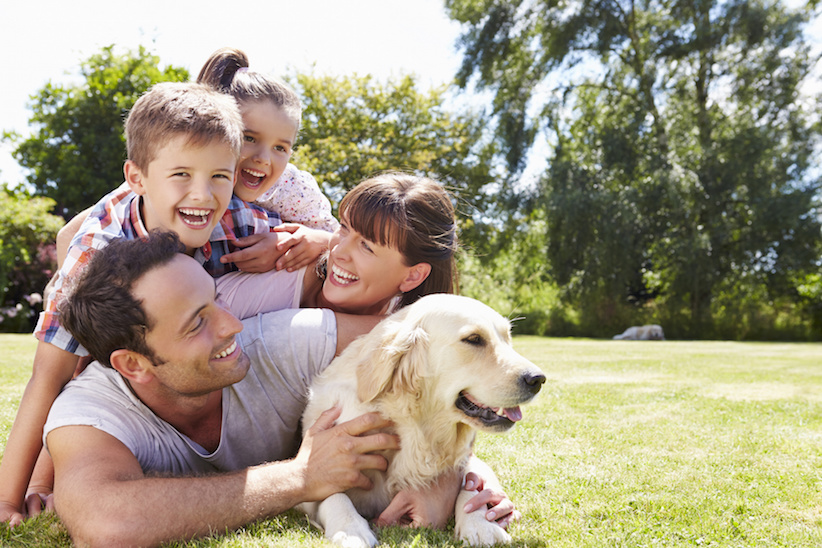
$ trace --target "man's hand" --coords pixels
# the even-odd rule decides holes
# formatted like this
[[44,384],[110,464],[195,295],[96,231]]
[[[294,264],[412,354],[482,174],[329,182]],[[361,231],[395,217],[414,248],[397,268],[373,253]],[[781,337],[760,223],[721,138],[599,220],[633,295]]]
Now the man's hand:
[[278,248],[279,234],[272,232],[261,234],[256,234],[235,240],[233,244],[241,249],[225,255],[219,259],[224,264],[233,262],[241,270],[247,272],[267,272],[275,268],[277,260],[281,257],[282,253]]
[[313,264],[327,250],[332,233],[317,229],[312,229],[300,224],[292,223],[285,223],[274,228],[275,232],[279,233],[281,237],[277,244],[278,251],[282,254],[276,262],[276,269],[292,271]]
[[371,489],[372,483],[361,471],[369,469],[385,471],[388,465],[387,460],[373,452],[399,449],[399,440],[396,436],[385,433],[365,435],[369,431],[386,427],[392,424],[377,413],[368,413],[344,423],[333,425],[342,411],[338,406],[324,412],[307,431],[294,462],[302,468],[302,481],[304,485],[305,501],[314,501],[323,500],[331,495],[352,488]]
[[512,523],[521,519],[521,513],[516,510],[513,503],[502,490],[485,486],[485,480],[474,472],[468,472],[465,477],[464,490],[469,491],[477,490],[478,494],[471,498],[464,507],[466,514],[484,506],[488,508],[485,516],[488,521],[494,521],[505,530]]

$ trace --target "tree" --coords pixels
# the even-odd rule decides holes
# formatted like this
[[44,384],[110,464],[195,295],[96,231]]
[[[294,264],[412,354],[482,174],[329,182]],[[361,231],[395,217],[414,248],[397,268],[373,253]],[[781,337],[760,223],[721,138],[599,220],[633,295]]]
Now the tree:
[[297,74],[290,79],[302,100],[304,108],[294,161],[301,168],[313,174],[333,203],[337,204],[344,194],[363,179],[385,170],[403,170],[434,178],[445,185],[458,199],[457,209],[462,213],[462,239],[482,247],[488,239],[480,235],[491,229],[482,217],[490,207],[488,187],[496,182],[500,172],[495,170],[496,146],[484,136],[484,120],[479,114],[470,112],[456,113],[445,108],[446,88],[433,89],[427,93],[420,91],[413,75],[381,83],[370,76],[317,76],[313,74]]
[[126,158],[123,118],[139,96],[157,81],[184,81],[189,77],[187,69],[169,66],[163,69],[159,68],[159,57],[152,55],[144,48],[119,54],[114,51],[114,46],[109,46],[81,63],[80,74],[84,81],[77,85],[60,85],[49,82],[33,97],[30,106],[33,113],[30,122],[35,129],[32,135],[18,144],[13,154],[20,165],[31,170],[27,180],[36,195],[51,197],[57,204],[56,211],[67,218],[95,203],[98,199],[121,183],[123,179],[122,167]]
[[582,0],[571,4],[549,0],[447,0],[450,16],[466,24],[460,43],[465,55],[457,81],[492,90],[497,134],[507,144],[509,168],[520,171],[538,135],[546,135],[552,151],[548,169],[532,193],[520,196],[529,207],[546,210],[546,257],[550,270],[570,298],[589,307],[592,314],[606,314],[616,306],[664,306],[664,314],[679,321],[674,334],[693,336],[711,334],[719,295],[730,288],[745,295],[766,295],[770,299],[798,297],[792,275],[818,270],[822,246],[819,203],[820,181],[812,173],[820,135],[818,98],[799,93],[816,63],[803,34],[808,12],[765,1]]

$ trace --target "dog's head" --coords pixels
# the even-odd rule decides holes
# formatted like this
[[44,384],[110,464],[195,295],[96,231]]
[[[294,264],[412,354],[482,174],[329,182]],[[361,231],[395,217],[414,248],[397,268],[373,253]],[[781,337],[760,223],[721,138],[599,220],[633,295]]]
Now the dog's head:
[[412,395],[406,400],[426,403],[421,406],[434,412],[449,414],[454,420],[484,431],[501,432],[510,429],[522,416],[519,406],[535,398],[546,378],[539,368],[513,350],[509,322],[491,308],[473,299],[454,295],[438,294],[426,296],[380,323],[368,337],[374,346],[368,351],[372,358],[360,363],[358,371],[358,396],[363,401],[371,401],[389,395],[394,398]]

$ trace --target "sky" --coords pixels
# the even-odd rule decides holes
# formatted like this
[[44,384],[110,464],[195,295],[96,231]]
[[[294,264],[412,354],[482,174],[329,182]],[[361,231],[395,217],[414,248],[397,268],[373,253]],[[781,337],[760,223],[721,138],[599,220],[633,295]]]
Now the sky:
[[[290,70],[334,75],[371,74],[381,79],[415,73],[423,90],[446,83],[454,77],[462,59],[455,47],[461,26],[446,17],[442,0],[269,0],[262,2],[230,2],[236,9],[228,10],[228,3],[211,0],[146,0],[128,2],[121,0],[4,0],[0,5],[0,48],[5,58],[0,64],[0,133],[13,130],[27,137],[30,97],[49,82],[63,84],[77,81],[76,73],[81,62],[112,43],[120,52],[143,45],[159,57],[162,65],[184,66],[195,76],[209,55],[222,46],[243,49],[250,59],[250,69],[277,75]],[[0,182],[15,184],[25,176],[11,155],[12,145],[0,142]]]

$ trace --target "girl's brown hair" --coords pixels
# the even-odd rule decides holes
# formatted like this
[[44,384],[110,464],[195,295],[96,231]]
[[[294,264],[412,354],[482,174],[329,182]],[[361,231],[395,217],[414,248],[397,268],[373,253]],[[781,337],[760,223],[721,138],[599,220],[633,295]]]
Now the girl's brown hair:
[[222,48],[212,54],[202,68],[196,81],[233,96],[242,108],[244,103],[269,100],[282,109],[294,122],[299,129],[302,109],[300,100],[295,91],[282,80],[260,73],[248,70],[249,62],[247,55],[243,51],[232,48]]

